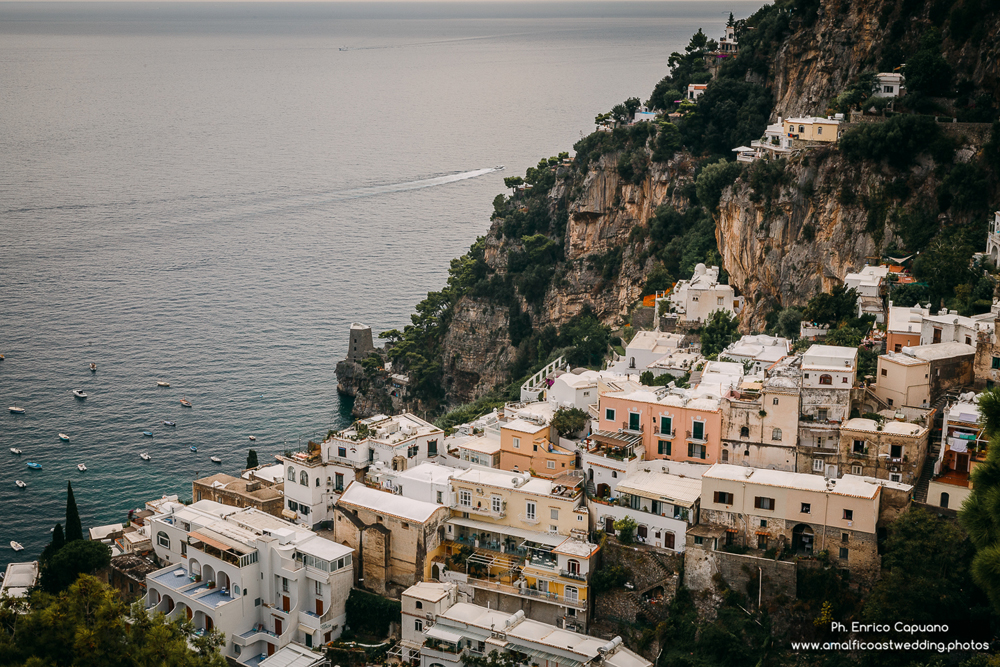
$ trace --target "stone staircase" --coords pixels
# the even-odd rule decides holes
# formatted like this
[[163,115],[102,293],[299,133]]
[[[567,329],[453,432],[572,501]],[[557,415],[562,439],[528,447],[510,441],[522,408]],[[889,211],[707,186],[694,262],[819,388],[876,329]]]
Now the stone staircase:
[[921,503],[926,503],[929,484],[933,476],[934,464],[940,454],[941,431],[943,424],[943,408],[954,396],[946,394],[935,400],[931,407],[936,411],[934,423],[929,436],[930,440],[926,459],[923,468],[914,488],[913,496],[915,501]]

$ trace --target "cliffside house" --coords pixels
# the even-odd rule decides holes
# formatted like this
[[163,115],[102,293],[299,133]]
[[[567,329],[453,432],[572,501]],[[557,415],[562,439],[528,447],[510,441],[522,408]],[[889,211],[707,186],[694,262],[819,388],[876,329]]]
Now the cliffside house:
[[[806,455],[814,458],[825,451],[835,453],[838,449],[840,424],[849,418],[851,404],[851,391],[856,382],[858,348],[820,345],[811,345],[801,358],[800,416],[798,430],[798,456]],[[832,461],[823,472],[828,477],[837,478],[838,472],[836,464]]]
[[799,117],[797,118],[788,118],[783,121],[784,133],[788,138],[806,141],[833,143],[838,141],[841,121],[837,119],[814,117]]
[[735,33],[735,26],[728,25],[725,30],[725,35],[719,40],[718,53],[728,56],[738,54],[738,42]]
[[707,88],[708,84],[698,84],[692,83],[687,86],[686,98],[694,103],[700,96],[704,94]]
[[414,499],[391,492],[371,488],[355,480],[347,488],[336,504],[333,526],[334,538],[337,542],[348,546],[356,552],[357,558],[355,585],[380,595],[387,595],[430,577],[431,562],[443,548],[444,526],[451,514],[446,506]]
[[728,346],[718,355],[720,359],[730,360],[741,363],[752,362],[752,366],[746,373],[754,376],[762,373],[791,352],[791,345],[789,339],[761,334],[756,335],[745,335]]
[[764,379],[760,376],[744,378],[743,382],[724,395],[721,401],[722,419],[722,438],[719,462],[738,465],[791,471],[795,469],[800,395],[800,372],[797,366],[786,362],[777,367],[780,372]]
[[733,316],[742,311],[743,297],[736,297],[733,288],[729,285],[718,283],[719,268],[715,266],[708,268],[699,262],[695,267],[692,279],[678,281],[669,296],[672,312],[677,313],[680,320],[691,322],[705,322],[714,311],[723,311]]
[[679,333],[667,333],[656,331],[638,331],[625,348],[625,355],[610,365],[608,370],[614,373],[626,373],[639,374],[649,369],[652,364],[664,357],[680,351],[683,344],[684,335]]
[[157,558],[169,564],[146,575],[146,607],[153,613],[162,612],[169,618],[185,618],[193,622],[196,629],[206,631],[215,628],[224,633],[223,656],[237,660],[271,654],[294,641],[312,648],[339,636],[346,619],[345,606],[354,578],[353,550],[324,538],[307,529],[252,508],[240,509],[205,500],[188,505],[166,502],[150,521]]
[[557,407],[551,402],[508,403],[499,414],[500,446],[500,469],[512,471],[528,471],[542,477],[552,478],[576,469],[576,450],[560,443],[559,433],[550,424]]
[[986,254],[995,266],[1000,266],[1000,211],[996,211],[992,220],[989,224],[989,231],[987,237],[987,247]]
[[855,289],[859,298],[862,297],[868,297],[877,298],[881,296],[882,287],[889,273],[889,267],[885,266],[865,266],[859,271],[846,274],[844,280],[844,287],[850,289]]
[[943,509],[958,510],[971,493],[970,475],[975,466],[985,461],[988,451],[988,439],[981,424],[977,397],[969,392],[948,404],[943,410],[943,422],[938,455],[934,465],[934,475],[928,486],[926,503]]
[[894,72],[876,73],[876,86],[872,96],[882,98],[891,98],[903,96],[905,93],[905,78],[902,73]]

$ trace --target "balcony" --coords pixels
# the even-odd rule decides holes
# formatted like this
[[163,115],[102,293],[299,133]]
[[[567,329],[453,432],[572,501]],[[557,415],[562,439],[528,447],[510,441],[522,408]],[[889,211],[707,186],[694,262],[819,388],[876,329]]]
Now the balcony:
[[587,580],[586,576],[578,571],[560,570],[559,573],[562,577],[576,580],[586,582]]
[[537,514],[528,514],[522,513],[518,515],[518,520],[523,523],[534,525],[540,524],[540,520]]
[[641,424],[636,425],[636,428],[631,428],[628,422],[622,422],[621,431],[623,433],[637,435],[641,435],[644,430]]
[[276,634],[264,628],[262,624],[258,624],[244,633],[236,634],[232,636],[234,643],[243,647],[249,646],[259,641],[277,642],[278,638]]
[[469,577],[467,582],[474,587],[486,590],[494,591],[530,599],[537,599],[542,601],[583,610],[587,607],[586,601],[528,588],[521,588],[477,578]]
[[688,442],[699,444],[706,443],[708,442],[708,436],[707,432],[703,432],[699,435],[697,434],[693,434],[692,431],[685,431],[685,437]]
[[502,502],[499,512],[494,511],[491,502],[488,506],[466,505],[453,501],[449,507],[453,510],[493,519],[502,519],[506,517],[506,502]]

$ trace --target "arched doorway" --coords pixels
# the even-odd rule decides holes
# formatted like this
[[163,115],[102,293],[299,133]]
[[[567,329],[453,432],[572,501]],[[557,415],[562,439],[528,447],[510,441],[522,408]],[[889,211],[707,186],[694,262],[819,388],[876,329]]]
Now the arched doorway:
[[603,498],[609,496],[611,489],[609,485],[605,483],[597,484],[596,490],[598,498]]
[[206,584],[209,582],[215,581],[216,575],[214,568],[209,565],[204,565],[202,573],[202,582]]
[[796,552],[802,552],[808,554],[813,554],[814,534],[813,529],[808,524],[798,524],[793,528],[792,537],[792,550]]
[[949,494],[943,491],[940,496],[940,507],[944,508],[948,508],[950,499]]

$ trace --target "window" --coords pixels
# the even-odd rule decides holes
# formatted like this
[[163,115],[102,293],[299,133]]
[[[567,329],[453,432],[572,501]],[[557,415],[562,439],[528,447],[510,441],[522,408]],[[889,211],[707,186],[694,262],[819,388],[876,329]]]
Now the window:
[[801,508],[800,512],[804,514],[811,514],[811,504],[809,503],[801,503]]
[[824,409],[818,409],[816,416],[817,420],[822,421],[828,421],[828,409],[822,408]]
[[433,440],[427,442],[428,450],[428,456],[437,456],[437,440]]
[[415,619],[414,624],[414,628],[416,632],[422,632],[423,628],[423,620],[421,619]]
[[782,441],[782,430],[779,428],[772,428],[772,441]]
[[539,445],[535,444],[533,446],[533,451],[537,452],[538,450],[538,446]]
[[612,477],[616,479],[617,477],[617,471],[612,471]]
[[513,443],[513,447],[516,448],[520,448],[520,438],[518,437],[513,437],[512,441]]
[[287,478],[290,482],[294,482],[294,481],[296,477],[294,468],[290,465],[287,470]]
[[308,486],[309,481],[307,472],[303,470],[304,471],[300,471],[299,480],[300,485]]
[[894,92],[894,86],[890,86],[886,85],[888,86],[884,86],[884,93],[886,93],[890,94]]
[[761,519],[759,522],[759,527],[764,528],[768,527],[767,526],[767,520],[765,519]]
[[555,525],[550,525],[549,528],[549,533],[555,534],[558,533],[558,527]]
[[721,461],[724,462],[728,462],[729,458],[729,451],[724,449],[721,452]]
[[608,421],[614,421],[616,417],[615,409],[607,408],[605,411],[605,419]]
[[320,486],[320,479],[318,475],[315,479],[315,486],[318,487]]
[[779,403],[779,398],[775,397],[772,400],[772,404],[774,405],[778,405]]
[[423,608],[422,603],[421,601],[416,601],[415,604],[415,608],[418,609],[418,610]]
[[629,413],[629,429],[634,431],[640,430],[640,413]]
[[817,135],[823,134],[822,133],[822,126],[817,126]]
[[282,577],[282,592],[286,592],[285,593],[289,592],[289,586],[288,579],[284,577]]
[[[898,343],[894,345],[894,352],[898,353],[902,351],[901,350],[902,344]],[[884,368],[882,374],[884,375],[886,374]]]
[[337,456],[339,457],[346,458],[346,447],[338,447],[338,451]]
[[302,515],[307,515],[311,512],[309,506],[300,503],[299,510]]
[[689,443],[688,448],[688,457],[691,458],[706,459],[706,448],[704,445]]
[[893,406],[894,403],[893,399],[889,398],[891,399],[887,399],[887,402],[889,406]]
[[532,521],[536,520],[536,504],[531,501],[527,501],[525,508],[525,518]]
[[992,357],[991,368],[994,369],[1000,369],[1000,357]]
[[187,546],[188,546],[186,542],[181,542],[181,554],[185,556],[187,555]]
[[842,559],[848,559],[848,549],[842,546],[839,550],[839,558]]
[[887,377],[887,370],[886,368],[882,368],[880,371],[880,375],[883,377]]
[[419,455],[419,444],[415,444],[407,447],[407,458],[413,458]]
[[828,374],[824,374],[819,377],[819,385],[832,385],[832,376]]
[[848,381],[848,380],[847,376],[843,376],[842,379],[842,383],[847,383]]
[[672,435],[672,417],[660,416],[660,433],[664,435]]
[[939,506],[943,508],[948,508],[950,498],[948,493],[941,493]]
[[550,519],[553,520],[558,520],[559,516],[559,510],[556,508],[550,508]]
[[768,536],[763,534],[757,534],[757,548],[767,550]]
[[289,510],[293,511],[293,512],[298,510],[298,504],[296,501],[289,499],[288,502],[288,506]]
[[491,495],[491,509],[493,513],[499,515],[502,511],[502,497],[498,495]]
[[461,506],[470,507],[471,505],[471,491],[467,489],[459,489],[459,503]]
[[555,467],[555,462],[550,460],[551,461],[547,461],[547,468],[550,469],[554,469]]
[[732,505],[734,498],[733,493],[717,491],[714,494],[714,502],[718,504]]
[[239,597],[241,592],[240,587],[239,585],[234,585],[233,588],[233,593],[234,597]]
[[890,457],[894,459],[902,458],[903,454],[903,447],[900,445],[890,445]]
[[863,455],[865,452],[865,441],[861,440],[853,440],[852,451],[855,454],[859,454]]
[[901,482],[901,474],[897,473],[890,473],[889,477],[891,482]]
[[861,465],[852,465],[851,470],[851,474],[856,475],[862,475],[863,473],[863,469]]
[[658,455],[664,455],[669,456],[671,453],[671,442],[662,440],[658,440]]
[[941,328],[933,328],[932,343],[936,344],[941,342]]
[[823,459],[813,459],[813,471],[820,472],[823,470]]
[[848,509],[844,509],[843,512],[843,519],[846,520],[853,520],[853,510]]
[[694,544],[698,545],[702,545],[704,542],[704,538],[700,536],[695,536],[694,539]]
[[842,532],[841,542],[845,543],[849,542],[849,533],[845,532]]
[[170,547],[170,540],[167,534],[161,531],[157,536],[157,543],[162,547],[169,549]]
[[755,497],[754,503],[754,507],[757,509],[772,511],[774,510],[774,499],[765,497]]
[[344,475],[341,473],[335,473],[335,491],[343,491],[344,487]]
[[745,426],[740,428],[740,437],[743,438],[748,438],[750,434],[749,432],[749,428]]
[[700,421],[694,421],[692,428],[692,438],[699,440],[705,440],[705,423]]
[[724,298],[722,297],[717,297],[717,305],[724,305]]
[[578,600],[578,588],[571,586],[566,586],[564,590],[564,594],[567,600]]
[[970,336],[966,336],[965,339],[965,344],[967,345],[971,345],[971,338]]
[[441,491],[437,491],[436,494],[436,502],[439,504],[443,504],[443,492]]
[[799,131],[800,133],[805,131],[804,125],[800,125],[799,127]]
[[321,582],[317,581],[315,581],[315,593],[317,596],[321,596],[323,592]]

